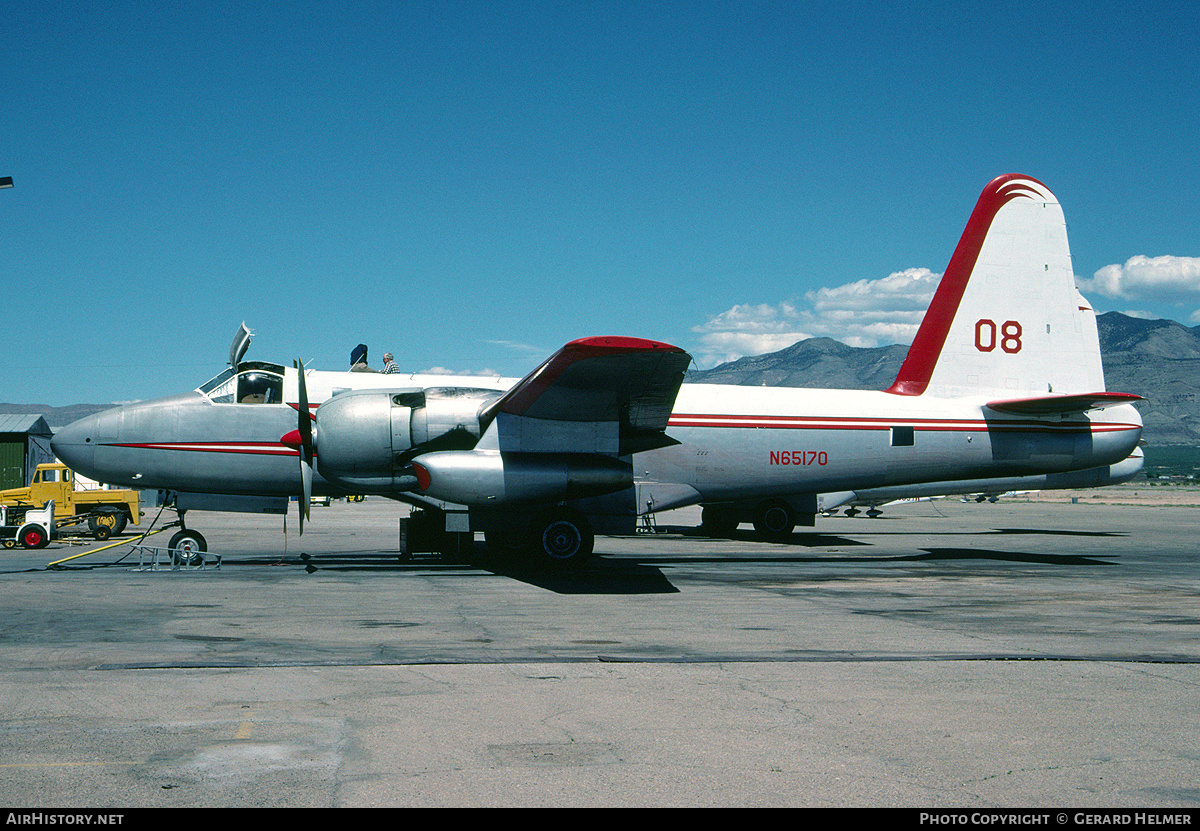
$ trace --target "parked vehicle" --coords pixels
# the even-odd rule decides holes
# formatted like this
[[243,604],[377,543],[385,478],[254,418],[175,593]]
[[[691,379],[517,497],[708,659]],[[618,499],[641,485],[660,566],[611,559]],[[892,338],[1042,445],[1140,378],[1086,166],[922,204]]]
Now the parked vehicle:
[[75,473],[64,464],[54,463],[37,465],[30,486],[0,491],[0,505],[16,508],[32,508],[53,501],[57,508],[57,522],[59,527],[87,522],[89,532],[98,539],[105,539],[124,530],[128,523],[140,524],[140,493],[135,490],[76,489]]
[[13,548],[18,543],[27,549],[37,549],[45,547],[55,534],[55,504],[52,499],[41,508],[0,506],[0,543],[5,548]]

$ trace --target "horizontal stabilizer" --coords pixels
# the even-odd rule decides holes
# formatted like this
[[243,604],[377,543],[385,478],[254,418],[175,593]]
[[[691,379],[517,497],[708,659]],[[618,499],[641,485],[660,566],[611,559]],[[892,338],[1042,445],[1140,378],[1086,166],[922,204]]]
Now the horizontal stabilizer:
[[1134,394],[1109,392],[1096,392],[1094,393],[999,400],[986,403],[988,408],[1002,412],[1034,416],[1074,413],[1145,400],[1142,396]]

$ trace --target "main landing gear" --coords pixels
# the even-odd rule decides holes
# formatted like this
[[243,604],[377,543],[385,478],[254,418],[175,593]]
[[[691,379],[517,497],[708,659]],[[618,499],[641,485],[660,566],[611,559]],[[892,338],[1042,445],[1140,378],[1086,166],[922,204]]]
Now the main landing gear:
[[[516,563],[535,568],[563,571],[581,568],[593,556],[595,536],[592,524],[582,512],[566,506],[555,506],[538,511],[519,514],[497,512],[473,516],[472,523],[477,531],[482,526],[489,555],[499,563]],[[445,516],[437,509],[425,509],[413,512],[406,524],[405,553],[420,551],[446,551],[450,538],[459,535],[441,531],[445,526]],[[469,532],[462,535],[470,539],[474,534]]]
[[813,494],[783,498],[772,498],[754,502],[706,504],[702,507],[700,531],[705,535],[716,538],[728,538],[733,536],[741,522],[749,522],[753,524],[757,538],[764,541],[785,542],[790,539],[797,526],[811,527],[815,525],[816,501]]
[[568,507],[557,507],[544,512],[533,518],[529,528],[529,551],[537,561],[552,568],[565,569],[578,568],[590,558],[594,549],[594,533],[590,523],[582,513]]

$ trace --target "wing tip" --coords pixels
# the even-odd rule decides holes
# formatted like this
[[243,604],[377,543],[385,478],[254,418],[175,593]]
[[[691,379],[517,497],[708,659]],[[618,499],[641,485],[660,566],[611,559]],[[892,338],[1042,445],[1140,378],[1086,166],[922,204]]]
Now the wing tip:
[[565,345],[564,349],[587,349],[603,351],[653,351],[660,350],[680,353],[686,351],[668,343],[641,338],[625,336],[593,336],[578,339],[570,342]]

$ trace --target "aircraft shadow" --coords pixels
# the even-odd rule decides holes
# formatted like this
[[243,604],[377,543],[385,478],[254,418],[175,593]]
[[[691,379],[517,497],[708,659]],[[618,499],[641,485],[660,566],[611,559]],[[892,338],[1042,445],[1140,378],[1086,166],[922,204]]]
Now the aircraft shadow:
[[1083,531],[1063,529],[1037,529],[1015,528],[994,529],[988,533],[999,534],[1019,534],[1065,536],[1092,537],[1128,537],[1128,532],[1092,531]]
[[[910,536],[925,537],[953,536],[960,537],[1000,535],[1031,535],[1077,537],[1103,537],[1122,538],[1128,536],[1128,532],[1116,531],[1093,531],[1089,530],[1022,528],[1001,528],[972,531],[954,530],[939,531],[919,530],[905,530],[894,527],[875,530],[865,529],[860,536],[869,537],[879,535],[890,537]],[[869,545],[873,543],[856,540],[846,540],[852,544]],[[756,540],[752,534],[741,537],[749,541]],[[797,544],[786,540],[783,544]],[[833,539],[844,540],[844,537],[833,537]],[[823,536],[802,534],[798,536]]]
[[926,553],[887,558],[894,561],[980,560],[985,560],[1030,563],[1049,565],[1090,565],[1113,566],[1117,563],[1092,557],[1076,555],[1050,555],[1025,552],[1009,552],[981,549],[959,548],[924,548]]
[[[1112,537],[1116,538],[1128,536],[1127,532],[1057,529],[1021,528],[1001,528],[978,531],[905,531],[892,526],[885,529],[865,527],[861,533],[864,537],[883,532],[889,537],[907,534],[929,537],[937,536],[1036,535],[1075,537]],[[772,544],[811,547],[831,546],[869,546],[872,542],[836,534],[798,531],[786,540],[774,540]],[[707,536],[694,528],[683,527],[659,526],[660,533],[703,539],[722,539]],[[737,531],[723,539],[742,542],[762,542],[753,531]],[[868,520],[875,523],[881,520]]]
[[445,559],[437,555],[418,555],[404,560],[394,552],[381,552],[370,554],[298,556],[289,556],[285,562],[276,557],[264,557],[225,559],[226,566],[303,565],[308,572],[406,572],[435,570],[445,573],[454,572],[488,574],[505,577],[561,594],[633,595],[679,593],[678,589],[668,581],[658,567],[633,561],[597,557],[577,571],[560,571],[541,569],[516,562],[501,562],[484,554],[484,549],[477,546],[475,556],[468,560]]
[[640,557],[636,560],[643,565],[658,565],[670,566],[714,564],[726,563],[732,566],[757,564],[766,565],[882,564],[902,562],[967,561],[992,561],[1033,563],[1058,566],[1075,565],[1118,565],[1112,561],[1077,555],[1057,555],[956,547],[958,548],[922,548],[923,554],[856,556],[837,553],[826,555],[790,556],[769,552],[762,555],[748,555],[740,553],[685,556]]
[[494,574],[523,582],[559,594],[618,595],[664,594],[680,592],[657,567],[640,562],[597,557],[579,571],[551,571],[522,567],[518,564],[509,564],[482,566]]
[[[838,535],[816,532],[797,532],[784,540],[774,540],[771,544],[812,547],[831,546],[860,546],[871,545],[871,543]],[[693,538],[711,540],[727,540],[740,542],[763,543],[753,531],[737,531],[725,537],[711,537],[693,528],[683,527],[659,526],[658,533]]]

